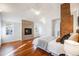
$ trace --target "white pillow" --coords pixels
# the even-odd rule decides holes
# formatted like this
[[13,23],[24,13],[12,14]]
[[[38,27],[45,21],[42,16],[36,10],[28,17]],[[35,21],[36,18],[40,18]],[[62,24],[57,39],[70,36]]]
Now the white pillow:
[[79,43],[75,41],[71,40],[65,40],[65,43],[69,44],[78,45],[79,45]]

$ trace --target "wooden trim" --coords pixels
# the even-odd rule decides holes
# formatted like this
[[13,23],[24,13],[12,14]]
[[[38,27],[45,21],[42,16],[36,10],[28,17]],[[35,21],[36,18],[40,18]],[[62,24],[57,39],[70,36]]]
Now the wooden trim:
[[2,43],[2,46],[4,44],[15,43],[23,40],[17,40],[15,41],[14,41]]
[[34,39],[28,39],[26,40],[19,40],[8,42],[2,43],[2,45],[6,44],[10,44],[22,41],[27,41],[32,40]]

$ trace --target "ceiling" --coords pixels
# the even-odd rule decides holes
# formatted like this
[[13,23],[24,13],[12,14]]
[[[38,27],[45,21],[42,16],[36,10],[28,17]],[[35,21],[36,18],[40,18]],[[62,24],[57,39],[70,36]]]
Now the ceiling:
[[37,19],[35,20],[39,19],[38,20],[42,18],[51,19],[60,18],[60,4],[58,3],[6,3],[4,4],[0,3],[0,12],[2,12],[4,14],[5,18],[8,17],[16,17],[16,16],[21,18],[22,19],[33,19],[31,20]]

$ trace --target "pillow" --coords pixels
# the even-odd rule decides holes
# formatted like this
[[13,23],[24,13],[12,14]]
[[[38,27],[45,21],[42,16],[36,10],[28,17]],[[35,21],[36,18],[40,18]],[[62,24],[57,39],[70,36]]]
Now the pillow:
[[61,40],[60,36],[59,38],[58,36],[56,39],[56,42],[60,42]]
[[73,40],[74,41],[79,42],[79,34],[77,33],[73,33],[69,39],[69,40]]
[[79,47],[79,43],[75,41],[71,40],[65,40],[66,45],[67,44],[78,45]]
[[61,38],[61,39],[60,43],[64,44],[64,40],[66,40],[70,37],[70,33],[65,35]]

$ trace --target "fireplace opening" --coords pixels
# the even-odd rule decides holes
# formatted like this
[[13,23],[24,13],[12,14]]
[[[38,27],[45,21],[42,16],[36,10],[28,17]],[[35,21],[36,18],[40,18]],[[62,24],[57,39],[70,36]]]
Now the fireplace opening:
[[32,33],[32,28],[25,28],[24,31],[25,35],[31,35]]

